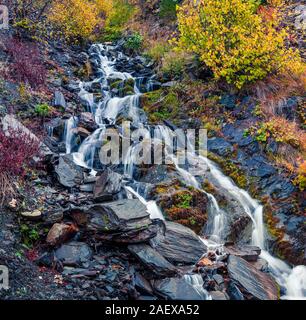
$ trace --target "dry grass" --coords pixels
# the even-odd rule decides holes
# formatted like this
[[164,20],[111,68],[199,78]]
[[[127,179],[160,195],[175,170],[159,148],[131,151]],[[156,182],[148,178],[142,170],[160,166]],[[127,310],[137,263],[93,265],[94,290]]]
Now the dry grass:
[[261,104],[261,110],[265,118],[269,119],[272,116],[276,116],[280,114],[285,102],[287,98],[293,95],[297,95],[304,96],[306,89],[306,73],[295,75],[288,73],[287,74],[271,76],[265,80],[259,82],[254,86],[255,96]]

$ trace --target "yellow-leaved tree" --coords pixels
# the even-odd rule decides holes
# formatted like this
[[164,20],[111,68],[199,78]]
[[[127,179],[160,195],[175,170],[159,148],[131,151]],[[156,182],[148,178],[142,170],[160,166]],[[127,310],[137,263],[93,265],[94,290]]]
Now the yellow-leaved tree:
[[178,40],[179,48],[199,55],[201,61],[205,63],[213,72],[217,79],[223,78],[240,88],[245,84],[288,69],[299,70],[302,65],[298,52],[285,47],[285,41],[287,34],[285,29],[278,28],[280,21],[277,11],[270,7],[268,13],[259,9],[257,1],[253,0],[186,0],[181,7],[178,7],[178,23],[180,36]]
[[55,0],[49,12],[48,19],[59,31],[63,33],[66,38],[70,40],[81,39],[87,39],[92,35],[96,27],[100,25],[105,20],[112,10],[113,0],[94,0],[90,1],[86,0]]

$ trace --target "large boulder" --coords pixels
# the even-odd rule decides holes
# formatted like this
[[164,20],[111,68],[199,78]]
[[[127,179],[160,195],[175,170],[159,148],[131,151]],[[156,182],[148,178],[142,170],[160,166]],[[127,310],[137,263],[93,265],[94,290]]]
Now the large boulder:
[[37,142],[39,145],[41,155],[46,156],[44,157],[50,156],[53,154],[49,147],[48,147],[43,143],[39,140],[39,138],[35,135],[27,128],[12,115],[7,115],[3,118],[1,120],[0,118],[3,131],[7,134],[10,134],[10,130],[18,131],[25,135],[29,136],[32,140]]
[[109,169],[106,169],[98,179],[95,184],[93,192],[94,194],[94,199],[97,201],[103,201],[112,200],[114,196],[114,195],[118,194],[121,190],[122,184],[122,176],[119,174]]
[[71,208],[68,213],[78,226],[79,226],[93,234],[96,240],[127,244],[132,244],[145,242],[157,236],[157,226],[153,225],[146,207],[143,203],[136,199],[125,199],[107,203],[96,204],[90,206]]
[[96,231],[106,232],[110,232],[127,231],[144,228],[151,224],[150,216],[145,205],[138,200],[134,199],[126,199],[118,201],[94,205],[89,207],[87,211],[88,216],[90,217],[88,223],[88,229]]
[[154,289],[155,293],[165,299],[170,300],[206,300],[207,296],[204,290],[200,290],[188,282],[185,277],[181,278],[169,278],[161,280],[154,281]]
[[81,184],[83,180],[83,172],[82,168],[76,165],[73,160],[73,156],[71,155],[64,155],[59,158],[59,162],[55,169],[59,182],[64,186],[70,188],[75,187]]
[[239,288],[239,289],[247,299],[270,300],[278,300],[278,288],[276,283],[272,279],[269,275],[259,271],[251,264],[245,260],[239,257],[232,255],[230,255],[228,259],[228,273],[230,278]]
[[255,262],[257,261],[260,254],[261,254],[261,250],[259,247],[246,245],[237,247],[232,245],[229,245],[225,247],[225,252],[232,255],[242,258],[247,261],[250,262]]
[[164,257],[173,264],[192,265],[194,264],[206,253],[207,249],[203,242],[200,239],[192,230],[179,224],[172,222],[165,222],[165,232],[163,233],[161,228],[156,238],[151,240],[153,247]]
[[157,251],[150,246],[145,244],[140,244],[138,245],[132,245],[128,246],[129,251],[141,261],[147,268],[151,270],[156,274],[162,276],[172,276],[176,274],[177,272],[176,268],[170,263]]

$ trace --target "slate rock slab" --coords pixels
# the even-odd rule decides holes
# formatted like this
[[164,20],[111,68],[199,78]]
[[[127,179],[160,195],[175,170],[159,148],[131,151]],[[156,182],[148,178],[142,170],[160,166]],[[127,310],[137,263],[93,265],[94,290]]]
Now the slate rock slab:
[[163,298],[167,300],[204,300],[206,299],[205,295],[198,290],[193,286],[184,278],[168,278],[166,279],[154,281],[154,285],[153,285],[155,293]]
[[166,229],[165,233],[159,232],[158,236],[152,240],[152,246],[156,248],[157,251],[169,261],[174,264],[190,265],[194,264],[206,253],[207,249],[203,242],[199,238],[192,230],[177,223],[171,222],[165,222]]
[[176,274],[177,272],[176,268],[163,257],[158,251],[154,250],[151,246],[145,244],[142,244],[138,245],[132,245],[128,246],[129,251],[141,261],[148,269],[152,270],[155,274],[163,276],[172,276]]
[[79,265],[82,263],[88,262],[91,258],[93,254],[93,253],[90,247],[85,243],[79,242],[73,242],[75,241],[62,245],[59,249],[58,248],[55,252],[55,256],[57,260],[62,261],[63,265],[70,266],[74,266]]
[[251,299],[266,300],[278,300],[278,288],[276,284],[268,274],[263,273],[259,271],[252,265],[243,259],[234,255],[230,255],[228,259],[228,270],[229,276],[237,285],[243,294]]

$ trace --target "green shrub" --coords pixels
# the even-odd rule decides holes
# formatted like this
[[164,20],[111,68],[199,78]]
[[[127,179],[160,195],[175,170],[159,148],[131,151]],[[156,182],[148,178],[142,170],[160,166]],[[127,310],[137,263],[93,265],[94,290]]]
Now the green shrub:
[[128,49],[135,51],[139,51],[141,48],[143,43],[143,39],[142,35],[137,32],[136,32],[129,36],[125,44],[125,47]]
[[161,0],[160,3],[160,10],[159,14],[161,18],[175,19],[176,17],[176,7],[179,2],[178,0]]
[[134,13],[135,7],[128,2],[130,1],[124,0],[114,0],[112,9],[107,18],[105,22],[103,33],[101,39],[103,41],[114,41],[119,39],[122,35],[124,28],[126,24],[133,15]]
[[41,104],[36,105],[35,109],[35,113],[40,117],[44,118],[44,117],[48,116],[51,110],[51,109],[49,105],[45,103]]

